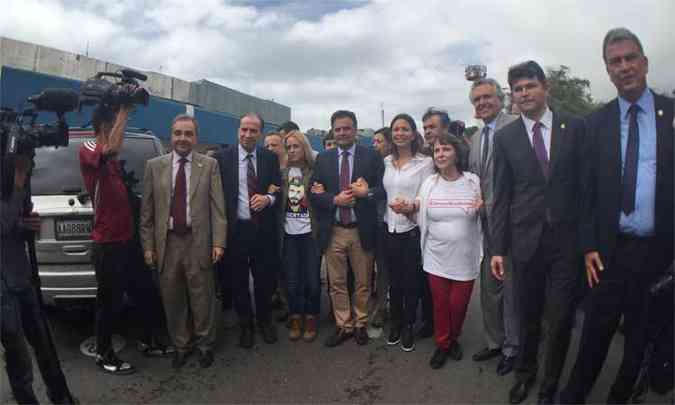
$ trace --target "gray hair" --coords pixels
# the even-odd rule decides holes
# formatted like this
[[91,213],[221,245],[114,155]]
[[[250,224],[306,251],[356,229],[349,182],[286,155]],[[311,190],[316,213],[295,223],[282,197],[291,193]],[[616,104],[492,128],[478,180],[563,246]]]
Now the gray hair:
[[473,90],[482,85],[489,85],[493,86],[496,90],[496,94],[503,106],[504,105],[505,99],[505,95],[499,83],[495,79],[489,78],[483,78],[473,82],[469,94],[469,100],[473,105],[472,94]]
[[194,126],[195,130],[195,135],[198,136],[199,128],[198,123],[195,117],[191,115],[183,113],[181,113],[174,117],[171,124],[171,130],[173,133],[173,128],[177,121],[188,120],[192,122]]
[[617,42],[624,41],[630,41],[634,42],[637,46],[641,54],[644,56],[644,50],[640,40],[633,32],[628,29],[623,27],[620,27],[609,30],[605,36],[603,42],[603,59],[606,63],[606,50],[608,46]]

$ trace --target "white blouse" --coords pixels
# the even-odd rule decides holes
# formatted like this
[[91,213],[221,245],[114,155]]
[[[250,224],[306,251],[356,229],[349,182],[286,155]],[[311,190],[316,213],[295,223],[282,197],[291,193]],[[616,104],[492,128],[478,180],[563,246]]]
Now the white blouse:
[[402,233],[407,232],[415,228],[417,224],[409,219],[406,215],[395,213],[389,206],[397,197],[411,203],[415,200],[422,182],[434,172],[434,167],[432,158],[418,153],[402,167],[398,168],[394,166],[393,155],[387,156],[384,160],[385,170],[383,180],[383,185],[387,195],[387,209],[384,218],[384,222],[386,222],[390,233]]

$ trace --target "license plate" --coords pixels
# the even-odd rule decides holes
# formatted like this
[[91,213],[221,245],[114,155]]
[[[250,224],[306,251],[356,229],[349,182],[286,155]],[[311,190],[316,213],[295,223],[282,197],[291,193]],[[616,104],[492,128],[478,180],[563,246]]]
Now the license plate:
[[56,238],[60,240],[77,239],[88,239],[91,237],[92,227],[92,219],[81,218],[79,219],[61,219],[56,221]]

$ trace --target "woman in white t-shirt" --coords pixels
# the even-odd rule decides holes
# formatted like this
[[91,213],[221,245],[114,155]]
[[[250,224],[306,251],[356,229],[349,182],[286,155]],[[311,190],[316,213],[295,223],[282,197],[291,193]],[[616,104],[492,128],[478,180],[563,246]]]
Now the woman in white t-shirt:
[[437,173],[427,178],[420,188],[415,205],[420,233],[423,268],[427,273],[432,294],[434,310],[434,331],[437,348],[430,361],[430,366],[435,369],[442,367],[448,357],[459,361],[462,356],[462,349],[457,340],[461,332],[475,280],[479,274],[479,266],[481,243],[478,215],[478,209],[482,203],[479,180],[475,174],[467,172],[468,152],[464,143],[459,138],[445,134],[440,136],[434,145],[434,165]]
[[305,135],[298,130],[290,132],[284,136],[284,145],[287,155],[287,167],[282,170],[280,227],[283,238],[282,250],[287,283],[290,327],[289,338],[294,341],[302,338],[307,342],[313,341],[317,334],[317,323],[320,307],[320,258],[316,238],[318,229],[308,195],[310,191],[309,179],[311,178],[314,161],[311,147]]
[[382,183],[387,195],[387,204],[384,220],[387,228],[384,237],[385,258],[390,278],[390,328],[387,344],[392,345],[400,344],[401,350],[409,352],[415,348],[413,328],[420,288],[419,282],[421,271],[420,233],[418,226],[409,216],[419,189],[422,182],[434,172],[434,166],[431,158],[421,153],[422,143],[417,131],[414,119],[407,114],[399,114],[391,120],[392,153],[384,159],[385,170]]

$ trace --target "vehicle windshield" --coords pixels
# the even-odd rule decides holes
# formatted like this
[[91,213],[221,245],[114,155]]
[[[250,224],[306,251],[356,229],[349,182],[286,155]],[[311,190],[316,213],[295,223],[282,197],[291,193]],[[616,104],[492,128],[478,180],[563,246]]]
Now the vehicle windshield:
[[[79,150],[82,142],[93,139],[88,137],[70,137],[68,147],[48,147],[36,149],[35,164],[31,181],[32,195],[51,195],[76,194],[85,191],[80,171],[79,158]],[[152,139],[146,138],[126,138],[120,154],[120,161],[124,163],[124,168],[138,180],[133,187],[133,192],[140,194],[142,190],[142,186],[145,162],[159,154]]]

